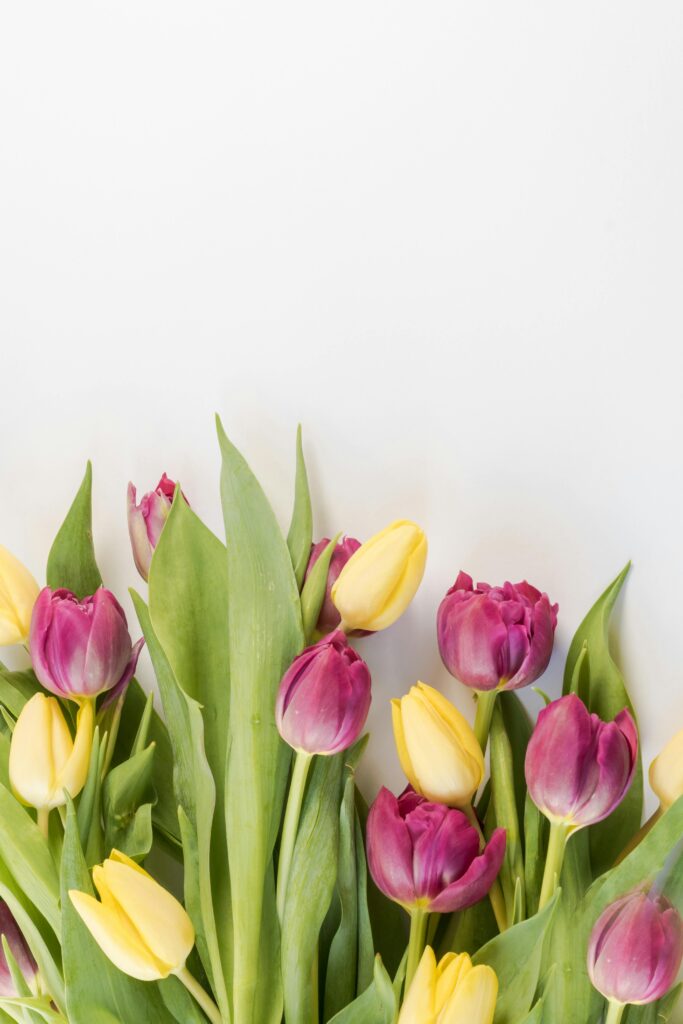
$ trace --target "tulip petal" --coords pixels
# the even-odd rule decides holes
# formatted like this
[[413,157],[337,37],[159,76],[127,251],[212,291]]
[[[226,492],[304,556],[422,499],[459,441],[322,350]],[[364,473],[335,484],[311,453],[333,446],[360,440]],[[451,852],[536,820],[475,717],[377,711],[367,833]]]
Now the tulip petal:
[[70,890],[69,895],[73,905],[96,942],[105,954],[117,968],[132,977],[142,981],[154,981],[167,977],[171,972],[171,966],[154,956],[146,946],[127,917],[111,905],[106,906],[91,896],[76,890]]
[[[74,740],[69,737],[70,752],[67,758],[60,761],[63,765],[55,781],[55,794],[52,806],[58,806],[65,803],[64,790],[74,799],[80,792],[85,784],[89,769],[94,727],[94,700],[86,699],[80,707],[77,718],[76,733]],[[60,712],[59,719],[64,720]]]
[[397,1024],[436,1024],[436,972],[437,968],[435,954],[431,947],[427,946],[423,953],[413,979],[404,999],[399,1018]]
[[455,988],[473,967],[470,957],[467,953],[458,954],[454,953],[446,953],[438,964],[436,973],[437,974],[435,1008],[438,1016],[447,1004]]
[[498,990],[498,981],[495,973],[489,966],[477,965],[465,974],[458,983],[452,995],[439,1015],[437,1020],[438,1024],[488,1024],[492,1024],[494,1016]]
[[29,634],[32,611],[39,593],[39,587],[32,575],[21,562],[4,547],[0,544],[0,646],[24,643]]
[[24,706],[15,724],[10,747],[9,762],[9,775],[13,792],[24,804],[40,808],[49,807],[52,798],[54,773],[52,757],[52,741],[53,725],[50,703],[52,699],[38,692]]
[[480,900],[487,894],[499,872],[503,861],[506,845],[506,834],[504,829],[496,829],[492,835],[483,852],[472,860],[464,874],[442,890],[429,906],[430,912],[449,913],[467,908]]
[[368,866],[375,884],[387,897],[406,906],[413,905],[417,899],[413,878],[413,852],[411,838],[406,824],[399,811],[399,802],[389,790],[382,787],[369,812],[366,829]]

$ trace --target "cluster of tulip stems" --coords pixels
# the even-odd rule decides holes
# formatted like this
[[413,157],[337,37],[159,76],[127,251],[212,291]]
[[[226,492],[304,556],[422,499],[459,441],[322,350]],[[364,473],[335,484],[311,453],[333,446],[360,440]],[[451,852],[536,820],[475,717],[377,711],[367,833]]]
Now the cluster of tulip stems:
[[[563,695],[553,701],[537,688],[526,705],[515,692],[540,680],[551,659],[559,606],[528,582],[489,587],[461,571],[436,610],[436,643],[446,670],[473,695],[473,725],[441,691],[421,680],[387,704],[406,787],[398,796],[383,786],[368,808],[354,781],[371,700],[371,636],[396,624],[417,593],[428,557],[426,537],[415,523],[399,519],[363,543],[340,535],[313,543],[311,503],[299,433],[294,510],[286,541],[255,478],[220,426],[225,544],[200,521],[181,488],[166,476],[140,500],[129,484],[128,525],[135,566],[149,586],[148,602],[132,593],[144,637],[133,643],[123,608],[102,582],[92,544],[90,468],[51,550],[44,588],[8,550],[0,547],[0,645],[26,647],[32,667],[0,674],[0,1021],[132,1024],[145,1020],[198,1024],[500,1024],[646,1024],[669,1019],[678,991],[675,984],[682,960],[683,732],[675,736],[650,767],[649,781],[660,807],[644,825],[642,773],[637,722],[607,640],[609,618],[627,570],[611,584],[580,625],[568,654]],[[133,676],[146,641],[164,709],[160,717]]]

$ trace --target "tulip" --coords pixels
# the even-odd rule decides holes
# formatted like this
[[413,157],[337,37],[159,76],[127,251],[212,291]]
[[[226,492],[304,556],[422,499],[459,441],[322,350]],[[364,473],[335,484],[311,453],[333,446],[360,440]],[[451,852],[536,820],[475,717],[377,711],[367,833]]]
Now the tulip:
[[636,891],[614,902],[601,914],[592,931],[587,958],[588,972],[593,985],[610,1003],[610,1021],[618,1021],[626,1004],[647,1004],[657,1000],[667,993],[676,979],[683,957],[683,923],[677,910],[653,888],[650,892]]
[[[14,959],[26,983],[32,991],[35,987],[35,977],[37,973],[37,965],[23,936],[9,908],[5,902],[0,900],[0,935],[4,935]],[[14,997],[22,995],[16,988],[7,960],[4,950],[0,944],[0,997]]]
[[[128,504],[128,527],[135,564],[142,578],[147,582],[153,553],[171,509],[176,487],[176,483],[164,473],[155,490],[145,494],[138,505],[136,501],[136,489],[132,482],[128,484],[127,500]],[[181,491],[182,499],[187,500]]]
[[[324,635],[338,628],[341,620],[340,615],[332,600],[331,591],[342,570],[352,556],[361,546],[360,541],[350,537],[345,537],[335,545],[329,565],[325,594],[317,622],[317,631]],[[324,538],[311,547],[311,552],[305,575],[306,580],[322,553],[330,543],[330,538]]]
[[331,591],[331,598],[341,617],[341,628],[347,633],[356,630],[377,631],[392,625],[406,609],[415,595],[423,576],[427,552],[427,541],[423,532],[415,523],[399,519],[360,546],[343,568]]
[[404,698],[392,700],[392,715],[395,740],[402,769],[416,792],[432,801],[462,808],[468,807],[482,781],[484,773],[484,758],[472,728],[458,710],[438,691],[419,681]]
[[683,731],[680,731],[672,738],[652,763],[649,770],[649,779],[650,785],[660,802],[661,810],[666,811],[683,793]]
[[569,694],[551,703],[539,713],[537,724],[527,747],[525,773],[529,794],[536,805],[551,822],[550,842],[541,896],[541,907],[547,902],[555,888],[555,878],[559,877],[566,841],[573,832],[603,820],[610,815],[623,799],[631,784],[636,766],[638,744],[637,729],[629,711],[624,709],[609,723],[590,713],[577,695]]
[[468,954],[447,953],[437,965],[433,949],[428,946],[424,951],[411,984],[407,985],[406,995],[398,1020],[398,1024],[492,1024],[495,1011],[498,989],[498,980],[492,968],[484,965],[474,966]]
[[12,734],[9,758],[9,777],[14,794],[25,804],[38,809],[41,828],[46,832],[48,811],[66,803],[65,791],[74,799],[81,790],[87,778],[92,743],[94,720],[93,701],[84,701],[78,711],[75,739],[72,737],[58,701],[38,692],[24,706],[17,720]]
[[29,633],[32,611],[40,588],[31,574],[7,549],[0,545],[0,646],[26,643]]
[[110,689],[117,695],[123,690],[133,675],[143,640],[132,645],[124,611],[110,591],[100,587],[93,596],[80,601],[67,589],[52,590],[46,587],[41,591],[34,608],[30,634],[30,651],[36,676],[43,686],[56,695],[76,700],[93,697]]

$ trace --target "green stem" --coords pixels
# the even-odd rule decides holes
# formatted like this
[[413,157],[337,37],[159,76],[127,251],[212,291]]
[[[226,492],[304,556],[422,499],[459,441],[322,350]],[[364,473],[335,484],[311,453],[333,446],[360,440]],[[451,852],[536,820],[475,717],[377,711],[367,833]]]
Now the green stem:
[[558,885],[561,873],[567,841],[569,837],[569,828],[563,823],[551,823],[549,841],[539,903],[539,912],[550,901]]
[[[509,927],[506,908],[505,900],[499,879],[496,877],[489,891],[489,898],[499,931],[502,933]],[[480,851],[484,849],[486,842],[484,835],[475,812],[471,804],[462,809],[472,825],[478,833],[480,844]]]
[[278,916],[281,924],[283,920],[288,880],[306,783],[312,755],[298,750],[295,756],[282,833],[278,867],[276,900]]
[[418,966],[425,947],[426,936],[429,914],[425,909],[417,908],[411,911],[411,918],[407,965],[404,991],[407,993]]
[[486,752],[492,717],[498,691],[496,690],[488,691],[476,691],[477,695],[474,729],[474,733],[483,753]]
[[49,808],[37,808],[37,823],[43,836],[48,840],[49,832]]
[[605,1017],[605,1024],[620,1024],[625,1008],[625,1004],[618,1003],[610,1000],[608,1006],[607,1013]]
[[202,1009],[206,1016],[212,1024],[223,1024],[222,1017],[218,1008],[209,995],[191,974],[186,967],[183,967],[176,975]]

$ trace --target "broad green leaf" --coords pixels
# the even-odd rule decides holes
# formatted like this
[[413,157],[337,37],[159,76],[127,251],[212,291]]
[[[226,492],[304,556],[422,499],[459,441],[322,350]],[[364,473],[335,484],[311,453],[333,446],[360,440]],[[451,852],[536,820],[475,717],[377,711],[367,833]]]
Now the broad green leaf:
[[0,671],[0,704],[10,712],[14,719],[18,717],[26,702],[33,696],[42,689],[32,670],[11,672],[3,667]]
[[670,1021],[679,1001],[682,986],[678,983],[666,996],[654,1003],[644,1006],[630,1006],[626,1009],[623,1020],[623,1024],[665,1024]]
[[47,583],[52,589],[64,587],[73,591],[79,599],[92,594],[102,585],[102,579],[96,562],[93,543],[91,499],[92,485],[92,466],[88,461],[84,478],[66,517],[56,536],[49,554],[46,573]]
[[279,738],[274,719],[274,707],[279,681],[303,643],[299,594],[289,552],[265,495],[242,456],[230,442],[218,420],[217,427],[222,457],[221,494],[227,546],[231,708],[228,768],[226,779],[226,820],[234,931],[241,941],[235,944],[233,999],[235,1024],[252,1024],[256,985],[267,983],[271,988],[275,1005],[279,998],[277,977],[264,982],[259,971],[258,958],[263,918],[272,919],[272,907],[264,912],[263,903],[271,898],[265,883],[282,814],[285,787],[291,752]]
[[163,1002],[177,1024],[207,1024],[205,1016],[187,990],[177,978],[171,976],[159,983],[159,989]]
[[5,787],[0,784],[0,857],[16,881],[28,898],[58,934],[60,927],[59,896],[59,878],[46,841],[36,824],[25,810]]
[[105,847],[107,851],[114,848],[134,859],[142,860],[149,852],[153,841],[151,811],[155,796],[152,782],[155,746],[152,742],[148,747],[112,769],[105,779],[102,792],[105,824]]
[[345,782],[339,821],[339,837],[338,866],[336,884],[336,897],[339,903],[339,923],[331,943],[327,963],[324,996],[324,1020],[328,1019],[353,1000],[357,994],[358,926],[358,888],[355,831],[356,820],[355,801],[355,780],[353,772],[345,771]]
[[298,588],[301,590],[310,555],[312,540],[312,508],[305,461],[303,453],[301,424],[297,427],[296,450],[295,498],[292,518],[287,538],[287,543]]
[[398,1012],[398,1004],[393,989],[391,979],[382,963],[381,958],[378,954],[375,960],[373,983],[354,1002],[334,1016],[328,1024],[395,1024]]
[[542,1024],[544,1016],[544,1000],[542,999],[537,1001],[532,1010],[527,1014],[514,1021],[513,1024]]

